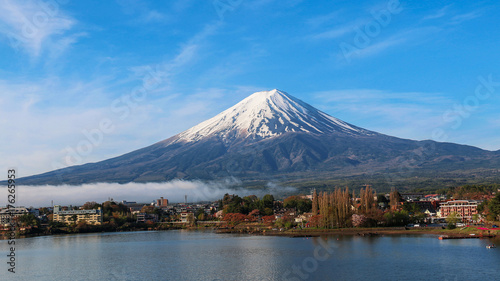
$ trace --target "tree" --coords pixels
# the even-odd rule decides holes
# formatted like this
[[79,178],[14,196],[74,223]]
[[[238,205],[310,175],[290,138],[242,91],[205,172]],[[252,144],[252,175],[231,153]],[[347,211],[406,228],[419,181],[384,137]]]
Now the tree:
[[275,217],[274,215],[270,215],[268,216],[264,216],[262,217],[262,221],[266,224],[270,225],[271,224],[275,221]]
[[194,215],[198,220],[203,220],[205,219],[205,215],[204,208],[201,208],[197,209],[197,210]]
[[494,221],[495,220],[499,220],[500,222],[500,193],[498,194],[488,202],[488,208],[489,212],[488,216],[488,220]]
[[274,196],[270,194],[266,194],[262,199],[262,207],[265,208],[269,208],[273,209],[274,205]]
[[284,199],[284,205],[282,205],[286,208],[292,208],[296,209],[298,214],[301,214],[305,212],[309,212],[311,210],[312,206],[312,201],[299,195],[295,195],[293,196],[289,196],[288,198]]
[[371,212],[375,207],[375,194],[373,190],[370,185],[366,185],[366,188],[360,190],[360,195],[361,201],[360,212],[363,214],[367,214]]
[[352,225],[355,227],[359,227],[364,226],[367,220],[366,216],[362,215],[354,214],[352,216]]
[[99,207],[101,207],[101,205],[94,201],[90,201],[92,202],[86,202],[82,207],[82,209],[86,210],[97,209]]
[[474,214],[472,217],[473,222],[477,223],[479,221],[480,215],[478,214]]
[[446,221],[448,224],[448,228],[451,229],[456,228],[456,225],[461,219],[460,215],[456,212],[452,212],[447,216]]
[[189,213],[187,217],[188,222],[191,226],[195,225],[196,221],[193,213]]
[[404,210],[399,211],[389,212],[388,212],[383,215],[384,218],[387,226],[404,226],[408,224],[410,220],[408,212]]
[[72,223],[76,223],[77,219],[78,221],[78,216],[75,214],[71,216],[69,220],[72,221],[74,222]]
[[18,222],[19,222],[21,226],[39,226],[40,224],[39,220],[32,214],[28,213],[29,214],[24,214],[20,216],[19,215]]
[[377,196],[377,201],[378,203],[382,203],[389,204],[390,202],[386,197],[385,195],[381,194]]
[[396,210],[398,209],[400,205],[399,203],[403,201],[403,200],[399,192],[395,189],[390,194],[390,202],[391,210]]
[[260,201],[258,197],[254,195],[249,195],[251,196],[245,196],[243,199],[243,213],[248,214],[249,212],[259,208],[259,201]]
[[226,194],[223,199],[223,212],[224,214],[231,213],[240,213],[244,212],[242,204],[243,203],[243,199],[236,195],[231,196],[227,194]]
[[149,205],[144,205],[141,209],[140,213],[154,214],[155,212],[155,206]]
[[[313,224],[316,226],[322,228],[345,227],[348,223],[351,218],[351,213],[352,203],[351,197],[349,193],[349,189],[346,187],[345,191],[337,187],[333,193],[322,192],[317,195],[318,211],[318,215],[316,218],[318,221]],[[314,206],[314,201],[312,205]]]
[[313,215],[317,215],[318,213],[319,208],[318,205],[318,195],[315,189],[314,188],[313,194],[312,207],[312,211]]

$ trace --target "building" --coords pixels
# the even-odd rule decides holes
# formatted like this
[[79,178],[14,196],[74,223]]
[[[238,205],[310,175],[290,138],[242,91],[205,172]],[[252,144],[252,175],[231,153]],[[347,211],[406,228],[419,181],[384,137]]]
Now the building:
[[22,207],[17,207],[15,208],[8,208],[0,210],[0,224],[2,225],[9,224],[12,218],[15,218],[29,213],[29,209]]
[[160,197],[160,199],[157,199],[156,202],[156,206],[159,208],[164,208],[168,206],[168,199],[164,199],[163,197]]
[[157,214],[139,213],[137,215],[137,223],[143,223],[150,222],[154,223],[158,222],[158,216]]
[[400,193],[401,196],[404,200],[409,201],[418,201],[423,198],[424,198],[424,194],[422,193]]
[[183,212],[180,214],[181,222],[185,223],[189,223],[193,221],[194,221],[194,214],[190,212]]
[[455,212],[459,214],[462,219],[467,220],[471,220],[473,215],[478,214],[477,207],[479,202],[468,200],[451,200],[453,201],[442,202],[440,205],[440,211],[441,217],[448,217],[450,213]]
[[[68,223],[74,223],[72,222],[78,223],[84,220],[90,224],[101,224],[103,221],[103,217],[101,208],[89,210],[61,210],[61,207],[57,204],[54,208],[53,217],[53,221]],[[76,222],[74,219],[76,215]]]

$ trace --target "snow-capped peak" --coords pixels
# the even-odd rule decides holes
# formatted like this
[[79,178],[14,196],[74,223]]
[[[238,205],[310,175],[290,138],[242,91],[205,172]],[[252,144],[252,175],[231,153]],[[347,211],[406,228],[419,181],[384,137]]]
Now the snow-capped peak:
[[187,141],[188,142],[197,141],[208,136],[215,136],[227,141],[237,138],[247,138],[262,139],[277,136],[289,132],[306,132],[316,134],[320,134],[332,132],[342,132],[352,134],[359,134],[366,135],[374,133],[349,124],[320,111],[306,103],[282,91],[276,89],[269,91],[256,92],[232,107],[209,119],[179,134],[177,140]]

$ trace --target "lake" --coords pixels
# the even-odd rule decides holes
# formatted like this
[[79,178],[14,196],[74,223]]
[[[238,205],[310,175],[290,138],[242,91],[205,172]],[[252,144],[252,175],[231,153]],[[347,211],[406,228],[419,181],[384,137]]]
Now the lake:
[[336,236],[321,238],[297,238],[224,234],[216,234],[210,231],[192,231],[177,230],[173,231],[108,233],[48,236],[16,240],[16,274],[7,272],[7,241],[0,241],[2,271],[0,280],[284,280],[472,280],[498,280],[500,272],[500,249],[486,249],[486,245],[497,241],[478,239],[452,240],[438,240],[437,236],[429,235],[412,236],[402,235],[376,237]]

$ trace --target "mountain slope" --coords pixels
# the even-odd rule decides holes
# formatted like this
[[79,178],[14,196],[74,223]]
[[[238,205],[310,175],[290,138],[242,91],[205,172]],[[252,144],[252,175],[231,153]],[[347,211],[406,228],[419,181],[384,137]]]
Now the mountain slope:
[[229,109],[175,136],[147,147],[104,161],[72,167],[21,179],[19,184],[58,184],[62,183],[77,184],[95,182],[145,182],[178,179],[197,179],[208,180],[229,177],[237,177],[245,182],[274,180],[297,181],[307,178],[318,180],[359,175],[369,176],[409,171],[433,174],[476,169],[500,169],[500,156],[498,152],[491,152],[468,146],[446,143],[406,140],[381,134],[360,128],[328,115],[282,91],[273,90],[255,93]]
[[350,134],[363,134],[368,135],[374,133],[352,125],[330,116],[303,102],[291,96],[286,93],[275,89],[276,90],[259,92],[253,94],[232,107],[224,111],[216,116],[193,127],[178,135],[177,141],[198,141],[206,137],[215,136],[226,142],[230,142],[238,138],[246,138],[261,139],[278,136],[288,132],[304,132],[317,135],[335,131],[344,132]]

